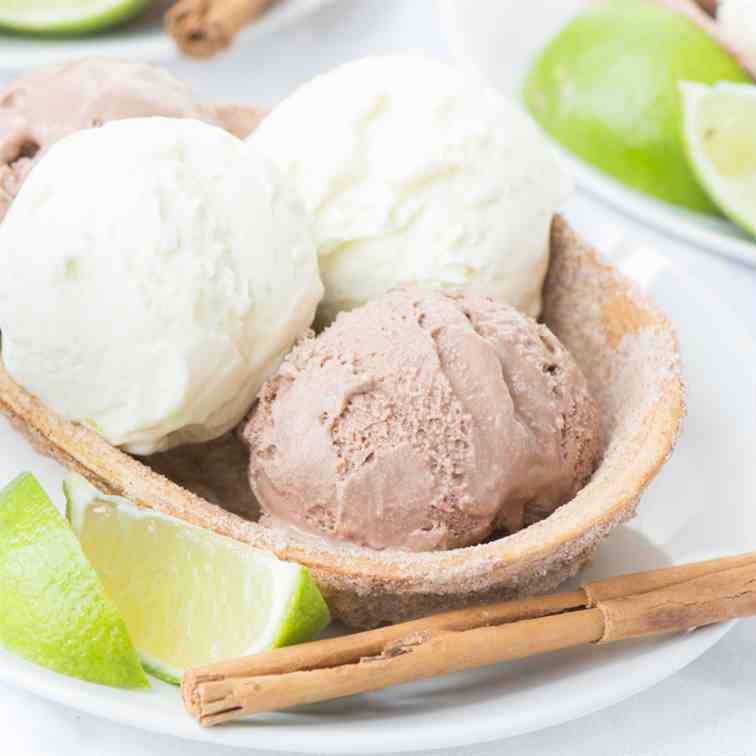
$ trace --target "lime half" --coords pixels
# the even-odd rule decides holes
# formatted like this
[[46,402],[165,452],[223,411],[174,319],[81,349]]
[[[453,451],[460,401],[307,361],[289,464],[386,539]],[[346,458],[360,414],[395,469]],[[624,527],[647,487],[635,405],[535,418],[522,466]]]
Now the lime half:
[[756,85],[722,83],[712,86],[683,82],[681,86],[684,105],[683,135],[689,160],[699,180],[713,200],[725,214],[752,234],[756,235]]
[[127,20],[135,15],[148,5],[149,0],[0,0],[0,27],[18,32],[40,34],[75,34],[99,31],[113,26]]
[[73,533],[34,477],[27,472],[0,491],[0,643],[10,651],[54,671],[92,682],[119,687],[135,688],[149,685],[120,614],[104,591],[96,573],[86,559]]
[[330,622],[328,608],[311,576],[301,565],[278,560],[272,555],[156,512],[138,508],[122,498],[102,495],[80,476],[68,476],[64,485],[68,503],[68,516],[84,550],[125,619],[131,635],[147,669],[165,681],[178,683],[185,669],[310,639]]

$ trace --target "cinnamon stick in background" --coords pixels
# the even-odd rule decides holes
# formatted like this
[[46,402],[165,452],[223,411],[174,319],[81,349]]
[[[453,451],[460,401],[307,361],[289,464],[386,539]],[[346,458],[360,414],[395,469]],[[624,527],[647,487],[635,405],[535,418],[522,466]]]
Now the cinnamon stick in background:
[[704,10],[711,15],[715,17],[718,4],[718,0],[696,0],[698,5]]
[[576,591],[452,612],[368,632],[281,649],[189,671],[184,677],[182,688],[187,711],[207,727],[247,715],[384,688],[396,684],[594,642],[611,642],[627,638],[681,631],[739,616],[756,614],[756,554],[745,555],[630,575],[592,583]]
[[271,4],[273,0],[178,0],[166,15],[166,24],[169,32],[182,52],[190,56],[201,58],[211,57],[229,46],[241,28],[255,19]]

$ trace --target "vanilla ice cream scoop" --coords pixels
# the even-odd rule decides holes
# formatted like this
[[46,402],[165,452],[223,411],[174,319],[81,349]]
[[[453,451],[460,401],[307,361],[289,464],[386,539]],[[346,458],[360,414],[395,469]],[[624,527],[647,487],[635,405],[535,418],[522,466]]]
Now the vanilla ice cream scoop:
[[0,323],[3,363],[12,377],[63,417],[89,425],[113,443],[133,453],[144,454],[217,437],[235,426],[249,409],[262,382],[276,368],[284,352],[310,327],[322,290],[308,216],[273,165],[244,142],[216,127],[188,119],[147,118],[118,121],[70,135],[52,147],[31,173],[0,227],[3,272],[0,278]]
[[393,287],[415,285],[436,288],[469,287],[534,315],[540,312],[542,283],[548,263],[549,233],[552,217],[570,191],[570,184],[537,128],[517,106],[489,88],[443,64],[410,55],[390,55],[351,62],[304,85],[275,108],[248,139],[273,160],[295,184],[314,218],[325,295],[319,317],[329,323],[338,311],[361,305]]
[[33,166],[55,142],[78,130],[97,127],[108,121],[134,117],[158,116],[197,119],[220,126],[240,137],[247,136],[260,115],[253,107],[201,103],[186,84],[162,69],[142,63],[93,57],[39,68],[23,75],[12,82],[0,93],[0,221]]

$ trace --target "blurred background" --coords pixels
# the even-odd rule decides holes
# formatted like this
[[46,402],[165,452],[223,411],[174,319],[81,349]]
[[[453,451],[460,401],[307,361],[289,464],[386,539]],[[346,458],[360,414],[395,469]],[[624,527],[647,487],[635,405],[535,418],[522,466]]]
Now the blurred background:
[[[189,84],[199,97],[270,108],[303,82],[346,61],[380,51],[415,50],[455,64],[471,75],[482,77],[518,101],[546,131],[582,189],[646,224],[752,267],[755,259],[756,200],[707,158],[700,139],[704,126],[683,139],[683,102],[679,83],[751,82],[756,65],[756,13],[752,0],[686,0],[534,0],[524,3],[513,0],[414,0],[404,3],[341,0],[0,0],[0,86],[28,71],[59,62],[99,56],[146,62],[165,68]],[[754,114],[741,104],[750,98],[737,94],[733,105],[725,104],[716,126],[734,122],[747,124]],[[739,129],[720,138],[726,146],[742,142]]]

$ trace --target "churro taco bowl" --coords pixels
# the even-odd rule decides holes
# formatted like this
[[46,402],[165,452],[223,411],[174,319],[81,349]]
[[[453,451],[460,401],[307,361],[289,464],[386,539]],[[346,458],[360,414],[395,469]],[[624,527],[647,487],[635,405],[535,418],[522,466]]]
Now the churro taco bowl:
[[602,456],[597,470],[575,497],[542,520],[504,537],[493,536],[480,545],[441,551],[412,553],[391,549],[375,550],[257,523],[261,512],[250,489],[248,477],[249,452],[235,431],[211,442],[182,446],[145,457],[130,456],[88,428],[62,419],[21,386],[0,365],[0,410],[39,451],[86,477],[100,492],[122,496],[134,502],[304,565],[319,584],[334,616],[352,627],[369,627],[419,616],[430,612],[549,591],[580,570],[610,530],[633,516],[643,491],[671,453],[685,408],[675,336],[666,319],[597,253],[578,240],[563,218],[556,216],[552,228],[550,265],[543,292],[543,321],[571,353],[585,375],[600,412]]

